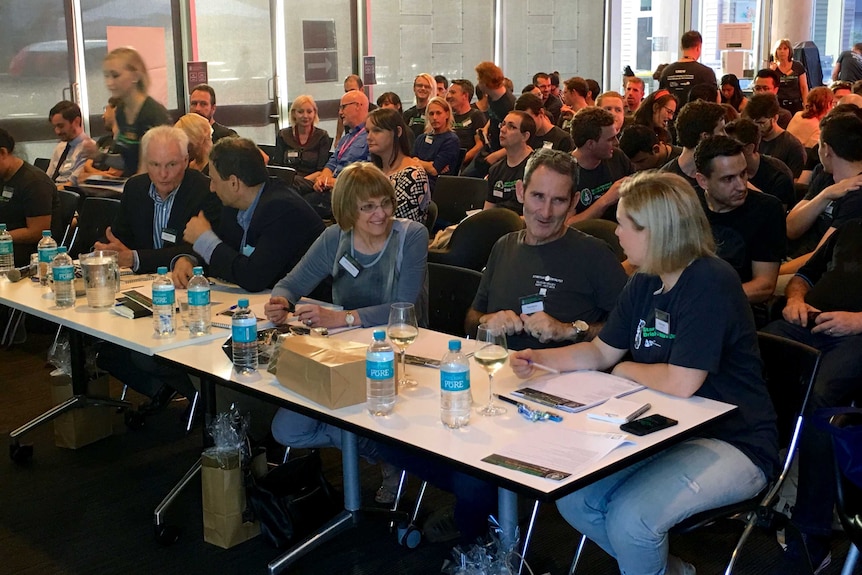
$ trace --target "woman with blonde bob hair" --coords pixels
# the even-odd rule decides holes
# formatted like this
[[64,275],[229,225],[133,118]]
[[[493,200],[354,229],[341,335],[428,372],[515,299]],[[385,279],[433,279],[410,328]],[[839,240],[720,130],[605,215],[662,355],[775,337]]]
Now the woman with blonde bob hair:
[[621,184],[617,234],[630,262],[639,268],[624,289],[606,324],[593,340],[562,348],[518,351],[511,356],[511,367],[520,378],[531,377],[538,363],[562,370],[606,370],[657,391],[684,398],[695,396],[726,402],[739,407],[731,416],[700,429],[698,434],[560,499],[556,505],[566,520],[617,560],[620,572],[630,575],[693,573],[695,568],[668,553],[668,530],[692,514],[749,499],[761,491],[777,467],[777,435],[774,411],[762,377],[755,325],[738,276],[731,266],[713,254],[713,237],[696,193],[682,177],[670,173],[641,172]]
[[313,182],[328,160],[332,139],[326,130],[316,127],[319,120],[318,107],[312,96],[308,95],[300,95],[293,101],[289,112],[290,126],[281,130],[276,140],[276,151],[272,159],[272,164],[294,168],[298,176]]
[[213,147],[212,136],[212,128],[208,120],[201,116],[195,113],[184,114],[173,126],[184,131],[189,139],[188,149],[189,163],[189,167],[199,171],[208,176],[209,174],[209,154]]

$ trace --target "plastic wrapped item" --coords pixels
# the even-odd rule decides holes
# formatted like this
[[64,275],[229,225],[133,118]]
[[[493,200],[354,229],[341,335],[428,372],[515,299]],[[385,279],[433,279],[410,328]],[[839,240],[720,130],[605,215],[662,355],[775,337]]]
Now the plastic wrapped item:
[[[480,541],[468,547],[456,546],[452,551],[452,559],[445,562],[441,572],[450,575],[514,575],[518,573],[518,565],[520,561],[520,556],[516,550],[518,546],[519,535],[516,529],[514,540],[511,545],[504,545],[502,530],[495,518],[489,516],[490,532],[485,541]],[[534,573],[525,561],[524,566],[526,573]]]
[[205,450],[204,455],[216,459],[222,469],[229,469],[234,465],[229,459],[239,453],[241,458],[240,465],[244,466],[248,463],[250,456],[250,450],[246,439],[249,423],[249,416],[241,414],[237,405],[233,403],[228,412],[219,413],[209,427],[208,431],[214,440],[214,446]]
[[71,357],[69,340],[67,334],[62,334],[49,349],[47,362],[57,368],[51,375],[58,375],[63,374],[71,376]]

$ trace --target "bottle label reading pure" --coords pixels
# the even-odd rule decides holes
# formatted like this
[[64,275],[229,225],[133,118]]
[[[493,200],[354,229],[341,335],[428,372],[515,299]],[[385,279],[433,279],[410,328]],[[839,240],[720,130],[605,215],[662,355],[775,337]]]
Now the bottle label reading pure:
[[56,256],[58,252],[57,248],[38,248],[38,254],[40,263],[51,263]]
[[366,377],[370,379],[380,380],[385,379],[389,379],[394,377],[394,360],[382,361],[376,361],[366,360]]
[[201,290],[191,291],[191,289],[188,293],[188,302],[190,306],[204,306],[210,304],[210,290]]
[[233,322],[231,331],[233,341],[239,343],[250,343],[257,340],[256,318],[253,317],[248,319],[237,320]]
[[470,375],[469,371],[457,372],[449,372],[441,371],[441,390],[446,391],[465,391],[470,389]]
[[152,296],[153,305],[157,306],[162,305],[173,305],[175,302],[175,291],[172,285],[170,288],[164,287],[154,287],[153,288],[153,298]]
[[0,240],[0,255],[10,255],[14,253],[13,242],[10,240]]
[[74,280],[74,267],[70,265],[65,265],[63,266],[53,266],[52,270],[54,282],[70,281]]

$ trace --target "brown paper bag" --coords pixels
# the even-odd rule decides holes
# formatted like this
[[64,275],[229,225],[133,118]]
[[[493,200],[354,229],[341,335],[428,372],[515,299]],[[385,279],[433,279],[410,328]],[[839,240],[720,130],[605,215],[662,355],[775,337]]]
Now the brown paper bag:
[[205,452],[202,456],[202,501],[204,536],[204,541],[226,549],[259,535],[260,531],[258,522],[243,522],[243,513],[246,508],[246,495],[239,452],[216,457]]
[[[85,446],[112,435],[113,429],[114,407],[95,406],[79,409],[74,409],[53,420],[55,443],[58,447],[75,449]],[[52,400],[56,405],[72,397],[72,382],[69,376],[63,375],[52,378]],[[90,396],[109,398],[109,376],[105,374],[88,382],[87,392]]]
[[304,336],[286,338],[279,353],[277,372],[277,378],[283,386],[327,408],[334,409],[366,402],[365,359],[367,344],[324,338]]

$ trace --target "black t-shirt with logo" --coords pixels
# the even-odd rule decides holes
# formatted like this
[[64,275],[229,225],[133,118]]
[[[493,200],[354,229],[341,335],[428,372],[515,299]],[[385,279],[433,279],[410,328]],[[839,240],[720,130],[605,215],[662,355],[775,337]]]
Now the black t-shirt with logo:
[[489,188],[486,200],[498,207],[504,207],[512,210],[521,215],[523,214],[523,205],[518,200],[516,194],[516,181],[523,180],[526,164],[529,158],[529,154],[525,159],[515,166],[509,166],[506,156],[490,167],[487,180]]
[[[626,155],[620,149],[615,149],[611,158],[602,161],[595,169],[589,170],[581,166],[579,174],[578,187],[580,191],[580,197],[576,209],[576,213],[581,213],[591,206],[594,202],[608,191],[614,182],[634,173],[634,168]],[[600,218],[616,222],[616,202],[606,209]]]

